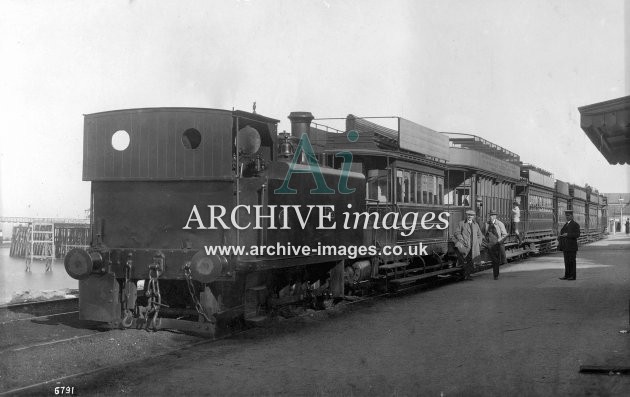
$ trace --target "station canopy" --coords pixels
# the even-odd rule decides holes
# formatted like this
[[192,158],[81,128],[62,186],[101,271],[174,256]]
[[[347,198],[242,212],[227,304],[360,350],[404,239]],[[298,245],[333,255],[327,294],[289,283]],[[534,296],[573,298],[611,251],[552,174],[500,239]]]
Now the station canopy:
[[581,127],[594,145],[602,154],[610,164],[630,164],[630,96],[627,96],[607,101],[584,106],[578,108],[581,115]]

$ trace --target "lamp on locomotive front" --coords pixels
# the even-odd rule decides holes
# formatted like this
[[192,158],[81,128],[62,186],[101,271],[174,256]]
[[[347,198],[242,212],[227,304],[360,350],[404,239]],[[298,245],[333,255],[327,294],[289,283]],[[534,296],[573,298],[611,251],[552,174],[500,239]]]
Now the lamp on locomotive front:
[[264,168],[264,162],[262,156],[258,153],[261,146],[261,137],[259,131],[248,125],[238,130],[237,134],[236,143],[238,146],[238,152],[246,161],[241,163],[239,167],[239,175],[243,176],[244,169],[249,169],[249,172],[244,171],[250,175],[260,173]]
[[248,125],[240,129],[237,133],[237,137],[238,147],[239,153],[250,155],[255,154],[260,149],[261,143],[261,138],[259,132],[254,128]]
[[226,257],[222,255],[206,255],[205,251],[201,250],[195,254],[191,260],[186,265],[190,270],[193,279],[202,283],[209,283],[215,280],[221,276],[223,269],[227,267],[228,262]]

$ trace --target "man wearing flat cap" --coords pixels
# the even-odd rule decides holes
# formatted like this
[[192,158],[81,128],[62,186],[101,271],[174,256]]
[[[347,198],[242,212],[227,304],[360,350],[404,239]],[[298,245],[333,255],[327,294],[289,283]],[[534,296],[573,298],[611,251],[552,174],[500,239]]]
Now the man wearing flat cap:
[[501,221],[497,219],[498,212],[493,209],[490,213],[490,219],[483,225],[482,230],[488,250],[488,255],[492,263],[494,280],[497,280],[499,275],[499,269],[500,265],[504,264],[506,256],[505,254],[504,241],[508,234],[507,233],[505,226]]
[[475,219],[476,213],[472,210],[466,210],[466,220],[460,221],[454,233],[454,239],[455,245],[458,255],[459,262],[463,264],[464,280],[473,280],[470,276],[474,263],[476,264],[480,262],[480,248],[483,238],[480,228]]
[[559,243],[558,249],[563,251],[565,271],[564,277],[560,277],[561,280],[576,280],[576,254],[578,250],[578,245],[577,240],[580,235],[580,227],[573,219],[573,211],[569,210],[565,211],[566,223],[561,229],[558,239]]

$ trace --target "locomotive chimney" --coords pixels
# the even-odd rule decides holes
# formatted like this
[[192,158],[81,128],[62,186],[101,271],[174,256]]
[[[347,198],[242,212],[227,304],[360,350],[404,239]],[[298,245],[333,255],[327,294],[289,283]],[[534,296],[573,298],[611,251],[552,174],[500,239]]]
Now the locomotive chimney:
[[[314,119],[313,115],[309,112],[291,112],[288,117],[291,122],[291,133],[292,137],[297,139],[298,141],[302,136],[305,132],[310,137],[310,122]],[[307,155],[304,151],[301,154],[299,161],[300,164],[305,164],[308,162]]]
[[291,112],[288,117],[291,122],[291,133],[294,138],[300,139],[303,133],[310,134],[310,122],[314,119],[313,115],[309,112]]

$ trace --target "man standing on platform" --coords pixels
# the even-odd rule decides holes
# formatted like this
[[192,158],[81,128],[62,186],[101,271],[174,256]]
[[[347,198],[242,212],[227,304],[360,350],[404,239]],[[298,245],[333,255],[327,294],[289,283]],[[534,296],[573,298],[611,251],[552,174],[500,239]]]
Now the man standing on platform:
[[573,211],[569,210],[565,211],[566,221],[560,232],[558,249],[563,251],[565,271],[564,277],[560,277],[561,280],[576,280],[576,254],[578,250],[578,244],[577,240],[580,235],[580,227],[573,219]]
[[485,239],[488,249],[488,254],[493,266],[493,275],[495,280],[497,280],[499,275],[499,267],[506,262],[506,257],[505,252],[504,241],[508,234],[507,233],[505,226],[501,221],[497,219],[498,212],[493,209],[490,213],[490,220],[484,224],[482,232],[485,237]]
[[466,210],[466,221],[460,221],[454,233],[455,246],[457,251],[459,262],[463,264],[463,274],[464,280],[472,280],[470,274],[472,273],[473,265],[480,262],[480,248],[483,237],[479,226],[475,220],[476,213],[472,210]]

